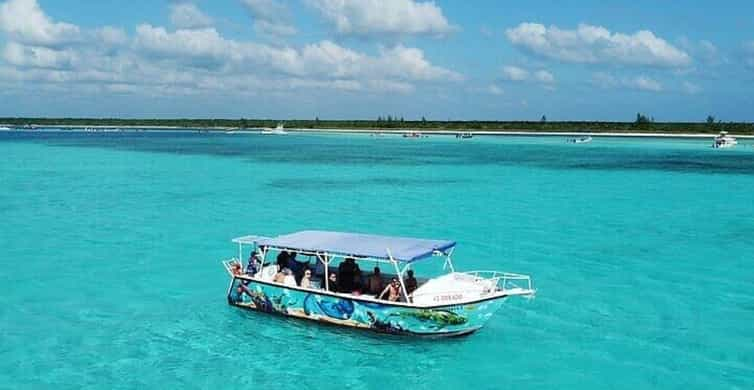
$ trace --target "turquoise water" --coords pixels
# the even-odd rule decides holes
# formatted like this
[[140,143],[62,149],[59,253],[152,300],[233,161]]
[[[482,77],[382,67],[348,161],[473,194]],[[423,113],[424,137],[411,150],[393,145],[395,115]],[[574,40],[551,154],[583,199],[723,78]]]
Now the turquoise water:
[[[753,388],[754,379],[754,148],[745,142],[734,150],[711,150],[708,140],[643,140],[595,138],[589,145],[569,145],[562,138],[480,137],[465,141],[442,137],[414,140],[356,135],[291,135],[283,137],[186,133],[5,133],[0,133],[0,285],[0,388],[128,388],[141,387],[226,388],[234,386],[274,389],[337,387],[438,389],[565,388]],[[463,269],[494,269],[531,274],[539,293],[535,300],[509,300],[481,331],[469,337],[431,341],[377,335],[240,311],[225,304],[228,277],[218,261],[236,254],[230,238],[248,233],[276,234],[311,228],[457,239],[456,266]]]

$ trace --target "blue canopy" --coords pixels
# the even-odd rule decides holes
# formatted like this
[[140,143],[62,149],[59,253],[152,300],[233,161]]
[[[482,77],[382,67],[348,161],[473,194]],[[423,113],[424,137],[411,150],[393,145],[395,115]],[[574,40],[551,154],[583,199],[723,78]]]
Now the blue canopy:
[[339,232],[321,231],[302,231],[271,238],[258,240],[257,244],[261,246],[270,246],[310,252],[324,252],[346,256],[368,257],[380,259],[389,259],[388,249],[394,260],[406,262],[412,262],[432,255],[434,251],[445,252],[456,245],[456,241],[422,239]]

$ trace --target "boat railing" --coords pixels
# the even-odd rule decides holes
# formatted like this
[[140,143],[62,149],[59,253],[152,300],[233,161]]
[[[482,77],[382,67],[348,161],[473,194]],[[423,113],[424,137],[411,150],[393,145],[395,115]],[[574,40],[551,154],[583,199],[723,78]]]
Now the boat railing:
[[222,263],[226,270],[231,276],[235,276],[234,269],[234,264],[238,264],[238,268],[236,269],[243,270],[243,264],[240,260],[235,258],[230,258],[232,259],[223,260]]
[[532,287],[531,277],[527,275],[506,272],[482,270],[477,271],[473,271],[461,272],[464,274],[469,275],[475,278],[475,281],[481,282],[483,281],[492,284],[502,291],[517,290],[535,291]]

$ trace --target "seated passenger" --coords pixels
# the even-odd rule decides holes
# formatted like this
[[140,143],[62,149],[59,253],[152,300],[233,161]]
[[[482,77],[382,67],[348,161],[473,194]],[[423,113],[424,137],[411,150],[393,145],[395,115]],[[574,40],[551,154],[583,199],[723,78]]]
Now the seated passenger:
[[341,284],[340,287],[340,291],[343,292],[350,293],[353,289],[353,285],[354,275],[357,269],[359,269],[358,265],[355,262],[355,258],[348,257],[339,265],[338,270],[338,278]]
[[287,270],[287,268],[278,267],[278,272],[274,275],[273,280],[273,282],[278,283],[284,283],[285,281],[286,274],[285,274],[284,270]]
[[412,270],[408,270],[406,280],[405,278],[404,283],[406,290],[407,294],[410,294],[417,289],[418,285],[418,283],[415,277],[414,276],[414,271]]
[[381,272],[379,266],[374,266],[374,272],[368,279],[366,283],[366,291],[370,294],[376,295],[380,293],[383,289],[382,285]]
[[303,265],[303,264],[298,262],[296,259],[297,254],[296,252],[292,252],[288,255],[287,262],[288,268],[290,268],[294,274],[295,274],[300,271],[300,270]]
[[231,271],[233,275],[240,275],[242,272],[242,267],[240,263],[234,261],[231,265]]
[[282,270],[284,275],[283,283],[287,286],[296,287],[297,285],[295,278],[292,271],[290,269],[286,268]]
[[362,277],[360,269],[356,268],[354,272],[352,288],[351,293],[354,295],[359,295],[361,294],[363,290]]
[[278,255],[276,259],[278,265],[280,269],[284,268],[288,268],[288,263],[289,255],[287,251],[281,251]]
[[401,299],[400,284],[397,278],[393,278],[391,281],[378,297],[378,299],[382,299],[387,293],[387,300],[390,301],[396,302]]
[[300,287],[305,288],[311,288],[311,270],[307,269],[303,272],[303,276],[301,280]]
[[252,276],[256,274],[259,270],[261,263],[261,257],[259,253],[255,251],[251,253],[249,257],[248,262],[246,269],[246,275]]
[[329,273],[329,276],[326,284],[323,280],[322,288],[326,286],[327,290],[328,291],[335,292],[339,292],[338,288],[337,277],[335,273]]

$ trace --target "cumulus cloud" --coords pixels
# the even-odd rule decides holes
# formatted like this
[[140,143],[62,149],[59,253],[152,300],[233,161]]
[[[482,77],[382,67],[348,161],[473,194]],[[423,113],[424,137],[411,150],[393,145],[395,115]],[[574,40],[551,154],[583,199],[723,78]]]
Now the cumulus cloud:
[[181,29],[193,29],[210,27],[213,23],[212,19],[201,11],[194,3],[175,3],[170,5],[170,20],[174,27]]
[[663,91],[663,87],[660,82],[647,76],[642,75],[626,78],[618,78],[608,73],[598,72],[592,75],[592,84],[593,84],[602,88],[627,88],[652,92],[659,92]]
[[0,29],[6,33],[11,39],[25,44],[41,46],[53,46],[80,40],[80,30],[78,26],[72,24],[59,22],[52,22],[42,10],[36,0],[10,0],[0,5]]
[[27,46],[14,42],[9,42],[4,48],[2,57],[6,63],[20,67],[49,68],[55,69],[60,68],[64,69],[71,68],[74,63],[78,60],[77,54],[71,50],[56,50],[39,46]]
[[154,27],[150,25],[139,25],[136,32],[135,46],[160,57],[168,58],[201,67],[206,65],[210,67],[222,66],[227,70],[237,69],[241,70],[249,64],[263,65],[265,69],[278,73],[297,76],[318,76],[338,78],[389,78],[418,81],[457,81],[463,79],[460,74],[431,64],[425,57],[422,50],[399,45],[388,48],[382,48],[377,56],[371,56],[346,48],[328,40],[306,45],[300,49],[285,47],[275,47],[263,44],[225,39],[214,29],[168,31],[162,27]]
[[504,79],[511,81],[515,81],[519,82],[526,81],[532,81],[547,84],[554,83],[555,81],[553,74],[546,70],[541,69],[533,72],[520,67],[508,65],[509,66],[504,66],[502,70]]
[[631,34],[613,33],[603,27],[581,24],[574,30],[562,29],[556,26],[547,27],[537,23],[522,23],[515,27],[506,30],[506,36],[513,45],[535,54],[545,57],[567,62],[582,63],[610,63],[630,65],[639,65],[663,67],[684,67],[691,64],[691,57],[685,52],[675,47],[648,30],[641,30]]
[[97,40],[106,45],[111,46],[123,45],[127,43],[128,39],[126,32],[122,29],[110,26],[105,26],[95,30],[94,34]]
[[251,14],[254,19],[253,24],[254,29],[257,33],[275,36],[287,36],[297,34],[296,28],[292,26],[290,12],[287,6],[277,0],[242,0],[242,4],[244,4]]
[[411,0],[308,0],[309,4],[319,11],[325,19],[333,24],[338,32],[342,34],[367,35],[374,34],[418,34],[442,36],[454,31],[458,28],[451,25],[443,14],[442,9],[433,2],[419,2]]
[[514,66],[503,66],[503,72],[504,76],[507,80],[514,81],[523,81],[529,79],[529,72],[522,68]]
[[[17,24],[7,31],[3,24],[5,43],[0,50],[0,84],[11,82],[35,83],[35,87],[57,88],[74,85],[82,91],[125,93],[144,91],[162,95],[171,93],[190,94],[202,91],[249,93],[263,89],[267,91],[290,91],[310,88],[381,93],[412,93],[418,86],[463,80],[463,76],[451,70],[432,64],[420,49],[400,45],[381,47],[371,54],[351,49],[327,40],[294,47],[270,45],[258,42],[230,39],[222,35],[213,27],[202,27],[198,24],[177,23],[185,28],[174,29],[146,24],[138,25],[131,37],[122,29],[108,26],[87,30],[65,23],[52,21],[34,2],[35,20],[45,20],[42,30],[54,31],[44,26],[71,26],[61,30],[76,31],[76,41],[59,39],[62,35],[49,34],[43,39],[30,39],[35,35],[16,33],[36,27]],[[2,4],[2,11],[7,13],[8,4],[17,0]]]

